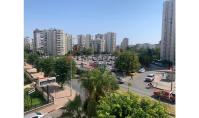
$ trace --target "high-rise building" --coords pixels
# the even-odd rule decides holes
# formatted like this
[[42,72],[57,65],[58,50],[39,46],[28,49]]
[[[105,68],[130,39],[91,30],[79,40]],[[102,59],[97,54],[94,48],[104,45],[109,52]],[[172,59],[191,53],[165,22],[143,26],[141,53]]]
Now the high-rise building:
[[129,39],[128,38],[124,38],[122,42],[121,43],[121,49],[126,50],[128,47],[128,41]]
[[99,33],[95,35],[95,39],[104,39],[104,35],[103,34],[99,34]]
[[92,40],[92,50],[93,48],[94,52],[99,53],[101,53],[105,51],[104,49],[104,45],[105,43],[104,39],[100,39],[98,38],[94,40]]
[[85,48],[86,41],[84,40],[86,39],[85,36],[86,35],[77,35],[77,43],[80,47],[81,48]]
[[162,27],[162,37],[160,47],[160,58],[163,60],[167,60],[173,62],[175,65],[175,0],[165,0],[164,3],[163,10]]
[[47,32],[47,54],[50,55],[64,55],[66,53],[65,50],[65,45],[63,44],[65,44],[64,40],[65,42],[64,38],[65,40],[65,35],[63,30],[55,29],[49,29]]
[[46,33],[47,33],[46,30],[42,30],[36,29],[33,31],[33,51],[36,52],[44,53],[45,44],[44,44],[46,40],[45,41]]
[[65,51],[67,54],[69,50],[70,52],[72,49],[72,35],[70,34],[65,34]]
[[65,41],[64,43],[65,36],[63,30],[53,29],[44,30],[40,30],[36,29],[35,31],[34,29],[33,36],[34,34],[33,47],[34,51],[36,51],[46,55],[64,55],[66,53],[65,50]]
[[111,53],[115,52],[116,48],[116,33],[112,32],[106,32],[108,33],[104,34],[105,44],[105,52],[110,53]]
[[24,49],[29,50],[33,50],[32,38],[28,37],[25,37],[24,40]]
[[91,34],[86,34],[85,41],[85,48],[88,48],[86,49],[91,48],[91,44],[92,38]]

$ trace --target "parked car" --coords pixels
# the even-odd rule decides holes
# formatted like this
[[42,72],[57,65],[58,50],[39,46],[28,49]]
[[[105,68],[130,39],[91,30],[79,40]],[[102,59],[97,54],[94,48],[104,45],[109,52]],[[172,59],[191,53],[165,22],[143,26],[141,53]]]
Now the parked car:
[[140,73],[144,73],[145,72],[145,68],[141,68],[138,72]]
[[117,77],[118,82],[119,84],[123,84],[125,82],[123,78],[121,77]]
[[153,77],[145,77],[145,82],[151,82],[155,79]]
[[43,118],[44,116],[45,115],[39,112],[36,112],[32,113],[27,115],[26,114],[24,118]]
[[148,77],[154,77],[154,74],[150,74],[148,75],[146,76]]
[[155,90],[153,94],[155,98],[158,98],[170,101],[171,103],[175,103],[175,92],[166,90],[156,90],[156,92]]

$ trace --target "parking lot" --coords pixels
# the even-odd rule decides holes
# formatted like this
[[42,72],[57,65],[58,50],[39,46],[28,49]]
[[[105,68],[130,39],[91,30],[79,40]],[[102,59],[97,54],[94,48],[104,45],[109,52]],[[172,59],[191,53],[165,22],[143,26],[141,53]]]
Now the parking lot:
[[89,69],[89,70],[94,68],[98,66],[99,68],[99,66],[103,67],[103,66],[107,68],[109,70],[115,69],[114,68],[115,61],[116,57],[115,56],[107,55],[94,55],[96,56],[92,55],[94,56],[78,56],[74,57],[75,61],[76,61],[77,65],[78,68],[82,68]]

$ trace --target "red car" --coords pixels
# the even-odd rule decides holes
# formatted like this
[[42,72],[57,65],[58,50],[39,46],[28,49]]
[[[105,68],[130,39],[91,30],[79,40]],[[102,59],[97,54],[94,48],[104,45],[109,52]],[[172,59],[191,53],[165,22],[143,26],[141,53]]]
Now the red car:
[[173,91],[163,90],[155,90],[157,91],[153,91],[155,92],[153,93],[155,98],[158,98],[170,101],[170,102],[175,103],[175,93]]

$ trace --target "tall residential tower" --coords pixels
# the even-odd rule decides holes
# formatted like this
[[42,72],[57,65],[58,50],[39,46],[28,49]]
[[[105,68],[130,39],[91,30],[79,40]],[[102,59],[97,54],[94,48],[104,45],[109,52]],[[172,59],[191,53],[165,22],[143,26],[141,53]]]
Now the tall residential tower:
[[164,3],[163,10],[162,27],[162,37],[160,47],[160,58],[163,60],[167,60],[173,62],[175,65],[175,0],[165,0]]
[[116,48],[116,33],[112,32],[106,32],[108,33],[104,34],[105,44],[105,50],[107,53],[111,53],[115,52]]
[[121,43],[121,49],[126,50],[128,48],[128,44],[129,40],[128,38],[124,38],[122,42]]
[[33,42],[33,48],[34,52],[39,52],[45,55],[51,55],[55,56],[56,55],[64,55],[66,53],[65,50],[65,45],[64,38],[65,40],[65,35],[63,30],[56,29],[52,29],[44,30],[35,29],[33,33],[34,37]]

